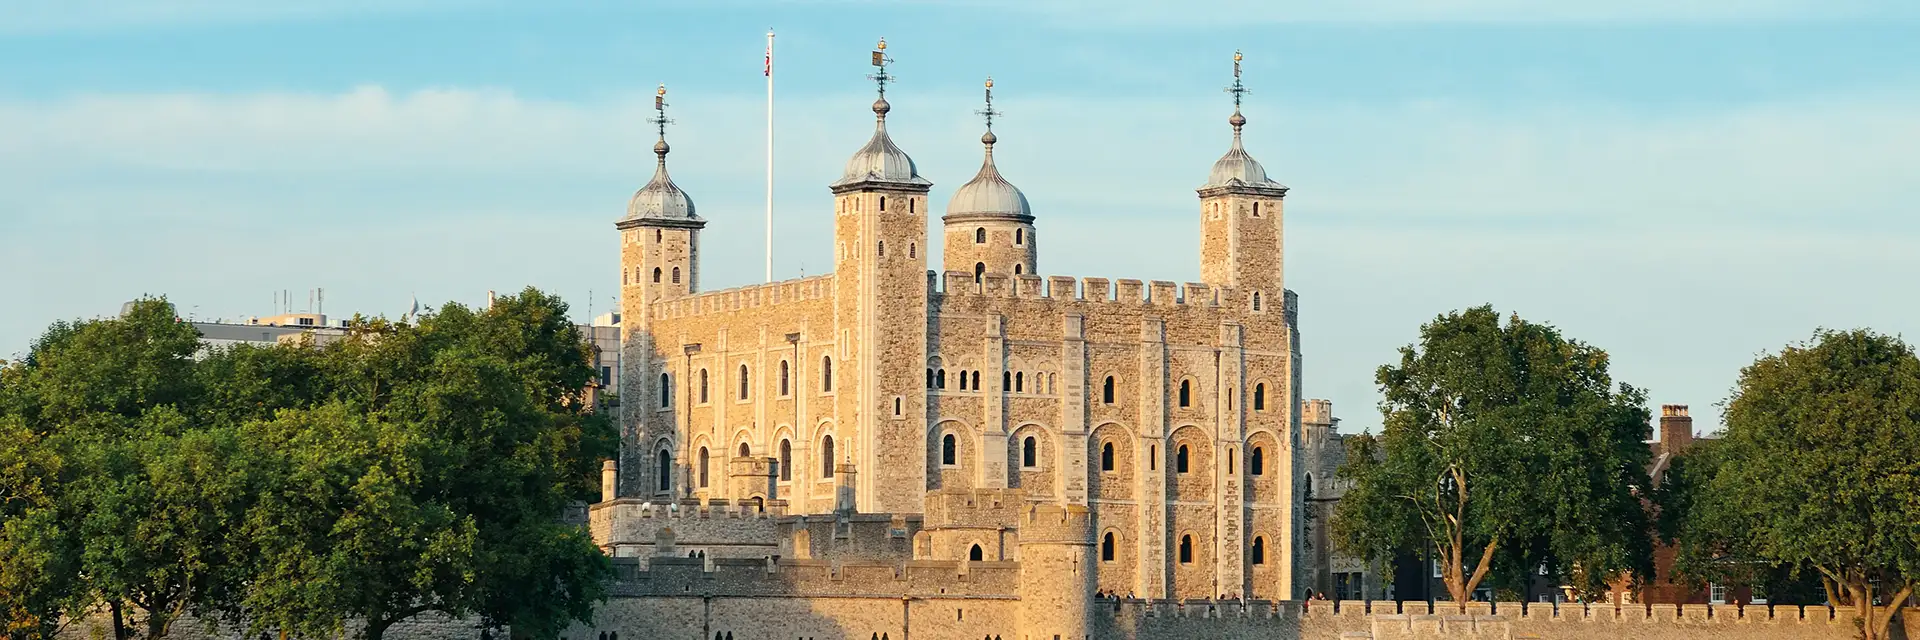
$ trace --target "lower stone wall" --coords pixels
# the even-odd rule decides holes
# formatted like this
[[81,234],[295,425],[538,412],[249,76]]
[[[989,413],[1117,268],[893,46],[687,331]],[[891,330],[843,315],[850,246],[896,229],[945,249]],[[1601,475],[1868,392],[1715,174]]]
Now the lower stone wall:
[[[434,614],[423,614],[390,626],[384,637],[395,640],[481,640],[484,632],[477,620],[457,620]],[[176,621],[169,629],[166,640],[255,640],[278,637],[276,633],[248,636],[241,626],[212,623],[188,616]],[[72,622],[62,628],[57,636],[61,640],[106,640],[113,636],[111,618],[104,611]],[[357,638],[362,625],[350,623],[339,637],[313,640],[344,640]],[[486,633],[486,638],[503,640],[511,636],[506,629],[497,629]],[[132,627],[129,632],[137,635],[143,632],[144,628]]]
[[[1694,605],[1471,604],[1465,611],[1443,604],[1431,611],[1425,603],[1172,601],[1104,600],[1093,605],[1092,640],[1430,640],[1462,638],[1496,640],[1594,640],[1598,638],[1640,640],[1750,639],[1755,640],[1847,640],[1858,636],[1851,612],[1823,607]],[[592,624],[578,624],[561,634],[562,640],[599,640],[623,637],[633,640],[760,640],[794,638],[805,640],[1048,640],[1022,634],[1018,600],[1008,597],[965,595],[839,597],[657,595],[613,598],[599,609]],[[386,637],[409,640],[481,640],[484,634],[476,623],[427,615],[395,625]],[[249,640],[239,628],[210,626],[190,618],[177,623],[169,637],[175,640]],[[63,640],[105,639],[112,635],[106,617],[97,614],[68,625],[59,636]],[[1908,638],[1920,638],[1920,608],[1902,612]],[[484,637],[509,638],[503,629]]]

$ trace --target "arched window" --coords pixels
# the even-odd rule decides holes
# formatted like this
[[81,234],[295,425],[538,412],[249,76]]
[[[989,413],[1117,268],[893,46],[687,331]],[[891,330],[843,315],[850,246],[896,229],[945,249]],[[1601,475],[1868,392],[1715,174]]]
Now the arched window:
[[657,458],[658,474],[658,487],[660,492],[666,492],[671,490],[672,455],[670,450],[663,449],[659,451]]
[[680,268],[676,266],[672,268],[671,275],[671,280],[673,284],[677,284],[681,283],[681,277]]
[[1256,536],[1253,540],[1249,554],[1251,564],[1256,565],[1263,565],[1265,561],[1265,552],[1264,537]]
[[969,389],[969,380],[967,370],[960,370],[958,377],[958,389],[963,391]]
[[976,228],[975,239],[976,244],[984,244],[987,240],[987,233],[984,227]]
[[969,554],[969,559],[972,561],[982,561],[984,558],[984,553],[982,547],[976,544],[971,547]]
[[1257,411],[1265,411],[1265,394],[1264,383],[1257,383],[1254,389],[1253,408]]
[[1024,245],[1024,229],[1017,227],[1015,237],[1015,245]]
[[1180,541],[1178,549],[1178,561],[1183,564],[1193,563],[1193,545],[1191,535],[1183,535]]
[[880,240],[877,244],[877,254],[880,258],[885,256],[885,245],[884,240]]
[[1013,389],[1017,392],[1024,392],[1024,372],[1014,372],[1014,382]]
[[709,400],[709,377],[708,370],[703,368],[699,373],[699,402],[705,405]]
[[698,486],[703,489],[709,487],[709,450],[703,446],[698,450]]
[[1260,311],[1262,306],[1261,301],[1261,294],[1258,292],[1254,292],[1252,296],[1252,310],[1256,311]]
[[1102,402],[1105,404],[1113,404],[1115,400],[1115,379],[1111,376],[1107,376],[1104,380],[1102,388]]
[[662,372],[660,375],[659,385],[660,401],[660,408],[666,408],[670,406],[671,392],[670,378],[668,373]]
[[834,440],[831,435],[823,436],[821,457],[822,463],[821,478],[833,478],[835,467]]
[[1229,446],[1225,459],[1227,464],[1226,473],[1229,474],[1233,474],[1235,465],[1235,451]]
[[661,242],[663,239],[663,230],[656,229],[656,242]]
[[1263,447],[1256,446],[1251,450],[1249,465],[1249,471],[1251,475],[1258,476],[1263,475],[1264,471],[1264,452]]
[[1036,438],[1029,436],[1022,440],[1022,466],[1025,468],[1033,468],[1037,466],[1037,449]]
[[791,480],[791,444],[789,440],[782,439],[779,446],[778,471],[778,477],[780,481],[787,481]]
[[1310,499],[1313,494],[1313,481],[1311,473],[1304,476],[1304,485],[1303,492],[1304,496]]
[[946,375],[943,368],[937,370],[935,380],[938,389],[946,389]]
[[1115,456],[1114,447],[1111,442],[1105,442],[1102,446],[1100,461],[1102,471],[1110,472],[1115,470]]
[[880,196],[879,201],[879,209],[884,212],[886,208],[886,196]]
[[823,356],[822,361],[822,369],[821,373],[822,379],[822,392],[833,392],[833,376],[831,356]]
[[1177,473],[1189,473],[1189,450],[1188,446],[1183,444],[1177,448],[1175,464]]
[[935,376],[935,372],[933,368],[930,367],[926,369],[926,386],[928,389],[932,389],[936,388]]
[[1023,266],[1016,263],[1013,268],[1013,273],[1016,275],[1021,275],[1023,272]]
[[790,394],[790,363],[783,359],[780,363],[779,388],[779,392],[781,396],[786,396]]
[[972,371],[972,388],[977,391],[981,389],[980,375],[980,371]]
[[662,269],[657,267],[653,270],[652,279],[652,283],[660,283],[662,279]]
[[1260,217],[1260,202],[1255,201],[1252,206],[1252,213],[1253,217]]
[[909,248],[909,258],[917,258],[917,243],[910,243]]
[[743,442],[738,445],[738,456],[743,458],[746,457],[751,457],[749,443]]
[[950,433],[944,435],[942,439],[942,465],[957,465],[957,444],[956,437]]
[[985,269],[984,263],[976,263],[974,271],[974,279],[976,284],[982,283]]
[[1103,537],[1101,548],[1101,560],[1110,562],[1116,559],[1116,542],[1114,533],[1108,532]]
[[745,400],[749,398],[750,385],[749,370],[747,364],[740,364],[739,369],[738,382],[739,386],[738,393],[739,400]]
[[1180,385],[1178,393],[1178,406],[1183,407],[1191,407],[1191,381],[1183,380]]
[[1012,372],[1008,371],[1003,371],[1003,382],[1001,391],[1005,392],[1011,390],[1013,386]]

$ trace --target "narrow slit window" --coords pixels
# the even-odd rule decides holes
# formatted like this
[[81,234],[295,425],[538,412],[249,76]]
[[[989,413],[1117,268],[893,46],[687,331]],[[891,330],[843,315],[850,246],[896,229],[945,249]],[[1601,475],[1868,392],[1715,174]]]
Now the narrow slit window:
[[1175,463],[1176,473],[1189,473],[1189,449],[1187,445],[1180,445],[1177,450]]
[[1101,560],[1109,562],[1114,561],[1116,556],[1116,542],[1114,533],[1108,532],[1103,537],[1101,553]]
[[699,373],[698,398],[700,403],[704,404],[709,401],[709,377],[708,370],[703,368]]
[[1253,407],[1255,411],[1265,411],[1265,388],[1264,383],[1257,383],[1254,390]]
[[780,364],[780,370],[779,391],[781,396],[786,396],[791,394],[790,379],[791,375],[790,368],[790,363],[783,359]]
[[1256,476],[1264,475],[1264,452],[1263,447],[1256,446],[1251,451],[1249,463],[1249,474]]
[[1037,467],[1037,445],[1036,438],[1029,436],[1022,441],[1022,467],[1027,468],[1033,468]]
[[984,244],[987,240],[987,233],[984,227],[976,228],[975,239],[976,244]]
[[1100,461],[1102,471],[1107,472],[1115,471],[1115,451],[1113,443],[1107,442],[1102,445]]
[[957,465],[957,441],[955,436],[949,433],[943,436],[942,441],[942,465]]
[[834,440],[831,435],[823,436],[821,457],[822,463],[821,478],[834,478],[835,464]]
[[749,370],[746,364],[739,365],[739,372],[738,381],[739,385],[738,394],[738,399],[743,400],[747,400],[750,396],[750,385]]
[[1193,562],[1193,543],[1190,535],[1183,535],[1179,544],[1178,551],[1178,559],[1181,564],[1189,564]]
[[1104,379],[1102,391],[1102,400],[1104,404],[1113,404],[1115,401],[1115,380],[1111,375]]
[[1190,381],[1182,380],[1178,393],[1178,406],[1185,408],[1191,406],[1191,386]]

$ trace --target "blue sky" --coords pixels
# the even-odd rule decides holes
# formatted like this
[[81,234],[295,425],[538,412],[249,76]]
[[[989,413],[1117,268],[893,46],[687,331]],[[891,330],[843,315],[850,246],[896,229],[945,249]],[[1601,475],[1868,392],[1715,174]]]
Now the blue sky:
[[401,314],[412,295],[429,304],[537,285],[567,297],[579,312],[608,310],[619,278],[613,222],[651,171],[649,97],[656,82],[670,85],[674,176],[707,216],[705,285],[720,289],[761,279],[763,33],[778,30],[777,277],[829,269],[829,184],[872,126],[866,50],[884,35],[896,60],[890,127],[944,199],[979,166],[979,81],[995,77],[999,166],[1034,202],[1045,274],[1197,280],[1197,201],[1192,190],[1226,147],[1231,52],[1246,51],[1248,149],[1293,190],[1287,205],[1287,284],[1301,295],[1307,396],[1331,398],[1349,431],[1378,426],[1372,373],[1437,313],[1489,302],[1608,349],[1618,378],[1650,389],[1653,403],[1687,403],[1710,429],[1741,365],[1821,326],[1920,334],[1920,6],[1902,2],[1393,0],[1347,2],[1076,0],[509,2],[414,0],[272,3],[232,0],[6,0],[0,3],[0,317],[0,357],[19,353],[49,321],[106,314],[140,293],[165,294],[197,318],[270,314],[275,291],[326,288],[329,313]]

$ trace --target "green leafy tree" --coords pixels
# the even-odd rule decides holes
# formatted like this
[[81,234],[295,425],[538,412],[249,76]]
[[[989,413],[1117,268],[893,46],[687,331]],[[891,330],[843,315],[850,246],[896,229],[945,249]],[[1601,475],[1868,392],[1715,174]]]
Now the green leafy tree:
[[592,492],[595,462],[612,453],[615,437],[611,425],[585,405],[583,391],[594,374],[587,346],[559,300],[530,289],[480,312],[449,304],[412,326],[375,321],[358,325],[351,336],[321,350],[318,359],[330,384],[325,405],[250,426],[248,440],[272,469],[281,469],[248,522],[262,564],[245,606],[258,623],[306,633],[331,633],[359,618],[363,638],[380,638],[390,626],[418,614],[473,615],[531,637],[553,637],[572,620],[588,620],[593,604],[603,599],[611,567],[583,529],[558,521],[569,499]]
[[1686,476],[1694,487],[1668,498],[1675,523],[1665,526],[1680,540],[1682,558],[1695,576],[1722,574],[1743,567],[1808,567],[1819,575],[1830,603],[1855,609],[1864,638],[1888,638],[1891,617],[1912,593],[1920,568],[1920,453],[1920,359],[1902,340],[1864,330],[1819,332],[1810,340],[1762,357],[1743,370],[1725,413],[1726,434],[1707,466]]
[[1643,391],[1622,384],[1615,390],[1604,351],[1564,337],[1551,327],[1514,318],[1504,324],[1489,306],[1441,316],[1423,327],[1420,343],[1402,348],[1400,361],[1377,370],[1385,422],[1381,435],[1356,437],[1340,476],[1354,482],[1336,508],[1332,524],[1333,537],[1344,551],[1373,560],[1430,548],[1452,601],[1463,603],[1491,576],[1502,589],[1522,590],[1539,568],[1591,591],[1630,571],[1646,576],[1651,570],[1651,524],[1637,492],[1648,485],[1645,471],[1650,453],[1642,442],[1649,423]]

